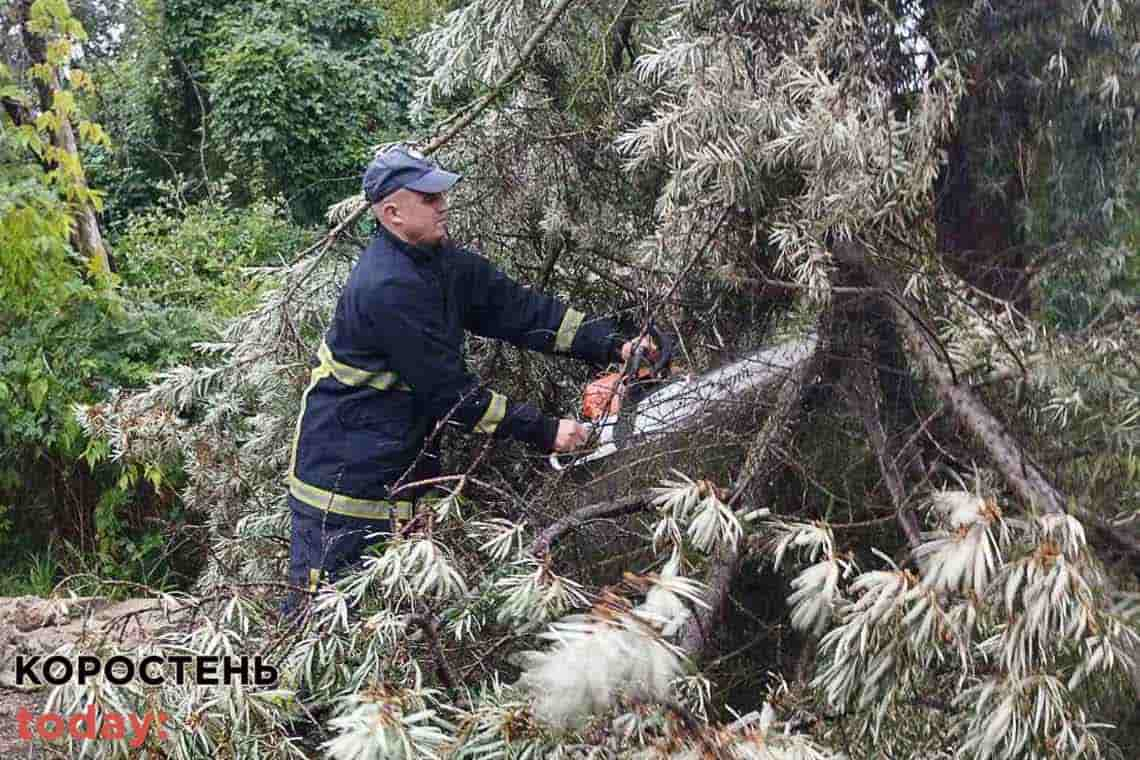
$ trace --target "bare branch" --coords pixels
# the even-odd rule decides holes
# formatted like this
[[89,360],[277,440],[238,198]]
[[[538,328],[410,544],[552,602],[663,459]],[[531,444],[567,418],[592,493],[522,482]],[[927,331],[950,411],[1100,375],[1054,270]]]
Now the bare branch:
[[536,556],[546,555],[553,543],[567,533],[589,521],[602,518],[622,516],[640,511],[649,507],[652,498],[648,495],[636,495],[614,501],[597,503],[580,508],[564,516],[543,530],[531,544],[530,553]]
[[410,616],[407,624],[416,626],[422,630],[429,644],[436,664],[438,676],[446,688],[455,688],[459,682],[456,678],[442,650],[438,634],[438,620],[432,615],[423,614]]
[[870,362],[858,361],[848,362],[850,380],[846,387],[840,388],[848,403],[860,417],[879,465],[880,472],[891,496],[897,520],[912,550],[921,544],[919,522],[913,510],[907,504],[907,496],[902,475],[897,465],[897,456],[891,456],[887,437],[880,414],[882,391],[872,372]]
[[972,432],[1010,486],[1020,498],[1047,513],[1065,513],[1066,499],[1049,481],[1019,443],[968,386],[958,384],[952,367],[942,360],[930,345],[915,313],[919,305],[901,295],[902,290],[891,275],[874,265],[862,244],[853,241],[837,243],[835,252],[842,257],[861,263],[873,284],[893,295],[888,300],[900,333],[924,372],[933,382],[939,397],[959,422]]

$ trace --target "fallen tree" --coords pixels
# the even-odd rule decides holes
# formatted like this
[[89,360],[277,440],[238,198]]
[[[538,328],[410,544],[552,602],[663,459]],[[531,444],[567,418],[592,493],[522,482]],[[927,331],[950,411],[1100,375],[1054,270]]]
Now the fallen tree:
[[[1111,756],[1127,737],[1099,725],[1117,719],[1139,655],[1133,564],[1107,565],[1101,556],[1114,545],[1088,539],[1083,518],[1112,526],[1129,547],[1137,429],[1134,313],[1121,312],[1083,334],[1064,334],[955,273],[936,243],[939,178],[967,89],[966,54],[986,46],[984,24],[1005,21],[957,4],[921,17],[931,55],[918,64],[917,39],[882,6],[803,3],[622,7],[559,3],[546,10],[475,1],[420,39],[431,74],[420,95],[424,108],[451,103],[482,81],[494,86],[423,144],[480,179],[459,186],[452,227],[512,270],[600,311],[625,299],[635,324],[669,324],[680,337],[678,371],[710,372],[789,335],[822,337],[775,388],[737,403],[694,430],[675,433],[582,479],[483,440],[459,442],[445,496],[412,529],[391,538],[361,572],[319,594],[311,617],[286,631],[272,628],[272,600],[231,586],[280,578],[287,518],[281,485],[303,374],[356,249],[349,238],[361,214],[358,198],[334,208],[331,233],[273,273],[279,286],[258,310],[232,323],[209,368],[174,368],[148,391],[81,412],[87,431],[108,438],[116,455],[162,467],[179,460],[190,476],[183,501],[209,510],[213,554],[198,591],[226,597],[209,624],[154,646],[200,651],[238,640],[279,656],[282,692],[233,687],[215,702],[193,685],[163,695],[170,712],[193,722],[175,756],[189,757],[234,742],[275,757],[295,753],[290,724],[316,705],[304,733],[332,755],[589,757],[914,756]],[[495,381],[565,413],[578,378],[475,341],[472,355]],[[738,624],[760,620],[783,647],[777,666],[718,648]],[[757,616],[739,588],[763,567],[788,573],[787,608]],[[746,682],[757,714],[731,723],[714,680]],[[1092,446],[1112,481],[1062,457],[1077,440]],[[640,57],[631,71],[608,49],[615,28]],[[1094,23],[1067,3],[1061,20],[1071,32]],[[98,699],[145,701],[142,689],[105,692]],[[1020,376],[1022,398],[988,380]],[[56,698],[74,705],[89,697],[64,686]],[[1076,510],[1069,506],[1084,489],[1100,494]],[[697,663],[732,665],[705,677]]]

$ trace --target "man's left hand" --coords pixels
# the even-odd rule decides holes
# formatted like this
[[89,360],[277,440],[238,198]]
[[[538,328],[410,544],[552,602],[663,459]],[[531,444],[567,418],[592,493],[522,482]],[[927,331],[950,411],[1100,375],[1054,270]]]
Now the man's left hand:
[[656,361],[658,357],[658,348],[655,342],[650,336],[646,335],[638,339],[632,339],[624,343],[621,349],[621,355],[623,362],[628,362],[630,357],[639,345],[642,347],[644,356],[650,361]]

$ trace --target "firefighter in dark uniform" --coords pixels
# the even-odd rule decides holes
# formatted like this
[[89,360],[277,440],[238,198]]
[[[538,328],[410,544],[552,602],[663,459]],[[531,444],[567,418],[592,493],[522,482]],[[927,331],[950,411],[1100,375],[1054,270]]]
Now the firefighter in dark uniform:
[[[571,356],[600,365],[628,358],[634,341],[621,342],[611,320],[592,319],[558,301],[517,284],[481,256],[454,245],[446,235],[446,192],[460,179],[406,147],[395,147],[380,153],[366,169],[363,191],[379,224],[377,233],[354,267],[343,290],[302,399],[289,472],[288,501],[292,515],[289,579],[292,586],[314,592],[321,579],[334,579],[359,560],[374,533],[391,531],[396,522],[409,519],[424,489],[415,487],[390,496],[392,487],[440,475],[435,425],[443,419],[468,431],[518,439],[543,452],[568,452],[585,443],[589,430],[574,420],[550,418],[528,403],[517,402],[486,388],[466,368],[462,350],[464,331],[505,340],[523,348]],[[305,594],[293,592],[283,607],[287,613],[295,611]]]

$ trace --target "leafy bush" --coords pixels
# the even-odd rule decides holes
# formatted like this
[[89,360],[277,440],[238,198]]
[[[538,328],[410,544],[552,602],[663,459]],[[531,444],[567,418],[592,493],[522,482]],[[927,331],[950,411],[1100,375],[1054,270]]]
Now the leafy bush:
[[168,307],[190,307],[221,318],[234,316],[254,305],[260,285],[245,268],[280,263],[303,245],[303,231],[284,220],[267,199],[244,209],[229,208],[220,202],[207,201],[180,209],[156,208],[131,218],[127,230],[117,243],[125,296],[135,303],[146,302]]
[[352,50],[339,50],[312,40],[310,30],[277,23],[253,30],[244,16],[225,25],[207,68],[212,85],[213,117],[219,152],[228,166],[243,178],[242,188],[252,198],[264,190],[285,194],[300,219],[320,218],[327,206],[357,189],[360,169],[370,147],[408,124],[404,116],[408,90],[408,56],[398,48],[375,39]]
[[360,172],[371,147],[407,129],[406,110],[413,66],[409,51],[394,41],[385,13],[376,4],[335,0],[239,3],[167,1],[160,13],[144,11],[122,56],[95,74],[106,93],[98,108],[121,152],[111,155],[94,152],[89,156],[110,193],[111,223],[118,230],[131,212],[161,201],[152,188],[157,178],[177,183],[177,193],[193,201],[209,196],[215,184],[229,175],[237,205],[273,195],[283,197],[295,219],[310,222],[321,218],[330,204],[359,189]]
[[[99,295],[81,287],[57,309],[10,321],[0,344],[0,462],[0,503],[14,505],[4,543],[10,546],[32,537],[41,538],[45,526],[64,535],[74,535],[81,530],[67,515],[87,511],[92,492],[115,487],[122,474],[117,464],[76,470],[88,444],[73,416],[73,405],[100,400],[112,386],[141,386],[152,378],[156,367],[192,354],[191,343],[207,334],[207,325],[197,313],[185,309],[162,311],[151,308],[127,308],[117,299]],[[108,549],[116,545],[127,529],[106,535]]]
[[199,361],[193,343],[217,338],[216,323],[252,306],[261,286],[244,268],[279,260],[298,246],[303,232],[282,220],[266,202],[241,211],[208,202],[178,210],[156,210],[135,218],[117,244],[121,281],[120,295],[100,294],[74,280],[59,308],[45,307],[20,316],[10,315],[5,334],[0,340],[0,461],[9,463],[0,468],[0,502],[18,507],[6,513],[0,540],[5,547],[30,539],[40,542],[44,525],[96,551],[80,563],[81,552],[74,552],[70,562],[107,576],[155,580],[166,574],[158,559],[166,553],[162,534],[145,521],[159,511],[168,525],[183,522],[170,496],[183,478],[177,469],[145,468],[113,460],[105,444],[87,439],[73,418],[74,405],[102,402],[113,389],[145,387],[165,367]]

